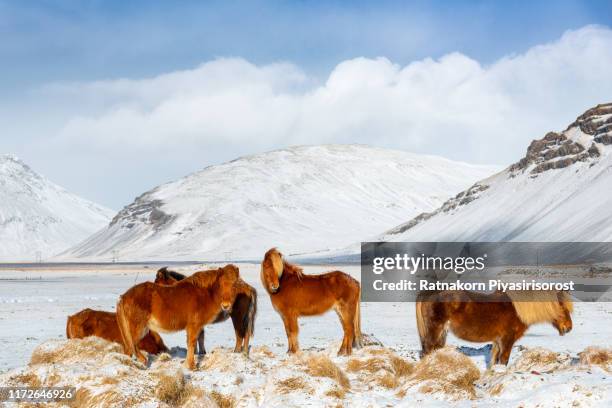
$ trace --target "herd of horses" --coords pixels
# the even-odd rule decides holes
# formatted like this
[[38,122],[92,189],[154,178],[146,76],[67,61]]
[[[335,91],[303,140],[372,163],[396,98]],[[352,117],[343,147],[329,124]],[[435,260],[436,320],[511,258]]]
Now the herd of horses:
[[[197,272],[188,277],[163,267],[157,272],[155,281],[137,284],[120,296],[115,313],[86,309],[68,317],[66,330],[67,338],[101,337],[122,345],[124,353],[146,363],[148,358],[143,352],[154,354],[169,351],[159,333],[186,331],[187,345],[186,368],[196,368],[195,353],[205,354],[204,329],[206,325],[222,322],[231,318],[236,336],[234,351],[248,355],[250,340],[253,336],[257,309],[257,291],[240,277],[239,268],[231,264],[220,268]],[[499,292],[488,294],[464,291],[428,291],[419,294],[416,304],[416,317],[423,355],[445,346],[447,333],[449,329],[456,337],[473,342],[493,342],[490,364],[507,364],[513,345],[533,323],[551,323],[562,336],[572,329],[572,302],[567,292],[549,292],[544,299],[542,293],[523,292],[520,296]],[[351,355],[353,348],[363,347],[360,306],[361,289],[358,281],[340,270],[316,275],[305,274],[301,267],[287,262],[276,248],[272,248],[265,253],[261,266],[261,281],[284,325],[288,341],[288,353],[299,352],[298,333],[298,317],[320,315],[333,309],[338,315],[344,334],[338,355]]]

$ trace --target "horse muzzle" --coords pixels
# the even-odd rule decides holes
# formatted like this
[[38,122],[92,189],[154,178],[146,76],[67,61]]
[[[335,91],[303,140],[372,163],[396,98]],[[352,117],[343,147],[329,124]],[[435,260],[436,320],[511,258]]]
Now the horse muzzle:
[[277,285],[275,286],[270,286],[270,289],[271,293],[277,293],[279,290],[279,286]]
[[225,312],[229,312],[231,309],[231,303],[222,303],[221,305],[221,309]]

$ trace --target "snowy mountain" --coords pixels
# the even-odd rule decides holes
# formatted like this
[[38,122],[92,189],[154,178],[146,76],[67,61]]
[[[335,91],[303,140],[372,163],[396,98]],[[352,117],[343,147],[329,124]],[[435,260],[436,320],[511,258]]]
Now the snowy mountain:
[[376,240],[383,241],[600,241],[612,241],[612,102],[590,109],[580,116],[562,132],[550,132],[541,139],[532,141],[524,158],[501,172],[478,182],[445,203],[435,211],[421,214],[410,221],[392,229]]
[[402,219],[436,208],[449,197],[480,178],[497,170],[493,167],[471,165],[431,156],[422,156],[404,152],[357,145],[325,145],[297,147],[244,157],[227,163],[208,167],[196,173],[146,192],[118,213],[107,227],[60,256],[60,259],[127,260],[259,259],[267,248],[278,245],[287,253],[303,253],[343,246],[395,225]]
[[54,255],[81,241],[108,223],[114,212],[72,194],[41,176],[17,158],[10,155],[0,155],[0,261],[34,261]]

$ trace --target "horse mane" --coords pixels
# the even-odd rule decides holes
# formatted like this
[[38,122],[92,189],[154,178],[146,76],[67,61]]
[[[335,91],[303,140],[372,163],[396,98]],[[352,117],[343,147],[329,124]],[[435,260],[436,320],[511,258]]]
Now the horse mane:
[[183,279],[181,282],[185,282],[193,284],[194,286],[206,289],[214,285],[220,277],[224,274],[229,270],[236,274],[236,277],[239,278],[238,268],[232,264],[216,269],[209,270],[203,271],[199,271]]
[[301,279],[303,276],[303,269],[296,265],[290,263],[284,260],[283,256],[277,248],[272,248],[265,253],[264,258],[262,265],[266,263],[270,265],[279,278],[285,274],[295,276]]
[[564,313],[564,307],[571,313],[573,310],[573,304],[571,298],[567,292],[547,291],[508,291],[507,294],[510,298],[519,318],[524,324],[529,325],[537,323],[550,322],[562,317]]
[[184,275],[178,272],[170,270],[168,270],[168,267],[164,267],[160,269],[159,269],[157,273],[162,273],[166,279],[167,278],[169,277],[177,281],[180,281],[186,278],[186,275]]
[[301,267],[290,263],[286,261],[283,262],[284,267],[283,274],[286,274],[294,276],[301,280],[304,275],[303,270]]

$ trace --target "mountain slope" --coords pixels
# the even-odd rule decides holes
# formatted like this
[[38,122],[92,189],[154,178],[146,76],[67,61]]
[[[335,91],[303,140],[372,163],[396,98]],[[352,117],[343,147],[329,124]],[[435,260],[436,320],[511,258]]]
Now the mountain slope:
[[588,110],[562,132],[550,132],[541,139],[533,141],[529,147],[525,157],[502,172],[480,181],[446,202],[434,212],[422,214],[382,235],[377,239],[384,241],[612,241],[612,104],[604,104]]
[[33,261],[46,258],[66,249],[90,235],[104,226],[112,216],[114,212],[70,193],[36,173],[16,157],[9,155],[0,155],[0,261]]
[[356,145],[326,145],[297,147],[244,157],[224,164],[209,167],[176,181],[163,185],[143,194],[118,214],[106,228],[62,255],[62,259],[124,260],[237,259],[259,259],[270,246],[278,246],[288,253],[309,252],[345,245],[397,224],[400,219],[438,207],[446,198],[496,169],[486,166],[475,166],[430,156],[421,156],[403,152]]

